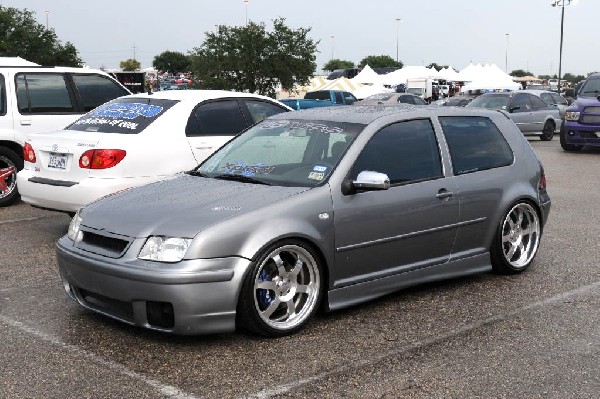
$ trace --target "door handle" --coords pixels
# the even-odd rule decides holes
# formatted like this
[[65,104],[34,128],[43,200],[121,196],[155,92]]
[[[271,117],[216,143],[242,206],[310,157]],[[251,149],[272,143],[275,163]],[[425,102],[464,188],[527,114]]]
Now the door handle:
[[30,126],[32,124],[31,121],[32,120],[21,120],[20,123],[22,126]]
[[441,200],[447,199],[453,196],[453,192],[448,191],[445,189],[440,189],[435,197]]

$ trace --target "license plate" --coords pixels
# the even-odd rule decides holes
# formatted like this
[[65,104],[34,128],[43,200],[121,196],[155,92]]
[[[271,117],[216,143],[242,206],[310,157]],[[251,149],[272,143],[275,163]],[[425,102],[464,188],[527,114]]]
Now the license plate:
[[66,169],[67,157],[67,155],[63,154],[59,154],[51,153],[50,156],[48,166],[49,168],[62,169]]

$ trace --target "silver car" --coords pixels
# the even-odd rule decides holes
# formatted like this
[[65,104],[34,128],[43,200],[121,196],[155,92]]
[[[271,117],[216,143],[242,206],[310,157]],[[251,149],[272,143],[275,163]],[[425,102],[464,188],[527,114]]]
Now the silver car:
[[179,334],[227,332],[240,328],[269,337],[297,332],[321,306],[327,311],[347,307],[417,284],[482,272],[519,273],[528,268],[536,255],[550,207],[543,168],[524,137],[505,114],[493,111],[446,107],[368,106],[320,108],[272,116],[230,141],[196,169],[159,182],[123,191],[88,205],[75,215],[65,236],[56,244],[59,268],[66,293],[83,307],[133,325]]
[[521,90],[516,92],[500,93],[490,93],[479,96],[469,103],[465,107],[494,109],[506,111],[524,135],[539,135],[541,140],[547,141],[552,140],[555,132],[559,131],[562,123],[559,110],[555,105],[550,105],[540,98],[541,91],[537,90]]

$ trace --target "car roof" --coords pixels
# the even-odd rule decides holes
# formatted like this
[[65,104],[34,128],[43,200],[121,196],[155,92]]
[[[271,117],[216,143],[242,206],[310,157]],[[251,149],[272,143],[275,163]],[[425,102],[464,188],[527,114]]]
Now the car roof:
[[365,124],[369,124],[378,119],[393,115],[402,115],[401,119],[420,118],[435,116],[488,116],[500,113],[507,117],[502,111],[479,108],[463,108],[443,107],[431,105],[428,106],[404,104],[396,105],[375,105],[349,106],[334,106],[314,108],[279,114],[270,117],[269,119],[277,119],[314,120]]
[[273,99],[265,96],[249,93],[220,90],[196,90],[192,89],[190,90],[171,90],[146,93],[148,92],[129,95],[121,98],[162,99],[182,101],[183,102],[198,102],[212,99],[238,97],[257,98],[273,101]]

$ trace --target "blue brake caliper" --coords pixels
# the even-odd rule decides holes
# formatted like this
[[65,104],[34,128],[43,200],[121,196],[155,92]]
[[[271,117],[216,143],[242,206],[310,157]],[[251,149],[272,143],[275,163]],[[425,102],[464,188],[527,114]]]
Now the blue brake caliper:
[[[259,289],[257,295],[258,303],[261,310],[266,309],[270,305],[273,300],[270,290],[264,289]],[[262,269],[259,275],[259,282],[271,281],[267,274],[266,269]]]

